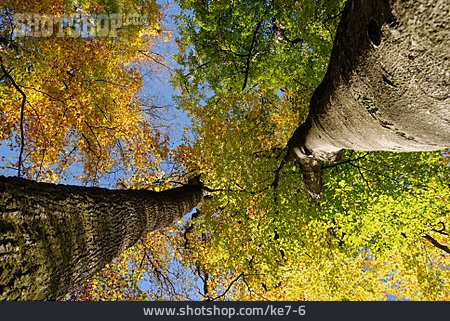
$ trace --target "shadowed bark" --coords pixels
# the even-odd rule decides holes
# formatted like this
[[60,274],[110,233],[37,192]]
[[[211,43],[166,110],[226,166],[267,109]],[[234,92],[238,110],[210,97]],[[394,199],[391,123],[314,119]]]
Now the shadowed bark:
[[310,113],[307,119],[294,133],[288,144],[291,153],[300,160],[306,183],[310,181],[310,193],[320,195],[321,187],[317,162],[333,159],[340,150],[347,149],[366,151],[384,151],[403,152],[439,150],[450,146],[450,41],[449,16],[450,4],[447,0],[412,0],[408,1],[368,0],[348,0],[337,31],[328,70],[321,84],[315,91],[310,103]]
[[169,226],[193,209],[202,198],[202,191],[200,185],[188,185],[161,192],[155,192],[144,190],[114,190],[39,183],[19,178],[7,178],[0,176],[0,300],[32,300],[57,299],[97,272],[122,252],[134,244],[147,232],[160,229]]

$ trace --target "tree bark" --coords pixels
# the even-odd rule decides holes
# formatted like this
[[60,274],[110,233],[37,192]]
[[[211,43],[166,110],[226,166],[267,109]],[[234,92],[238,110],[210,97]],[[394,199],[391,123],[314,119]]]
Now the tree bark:
[[122,252],[137,242],[145,233],[169,226],[195,207],[202,198],[201,185],[188,185],[161,192],[155,192],[144,190],[112,190],[40,183],[18,178],[7,178],[0,176],[0,299],[5,300],[53,300],[59,298],[97,272]]
[[[304,168],[305,179],[315,172],[309,164],[313,162],[317,168],[317,161],[333,159],[340,150],[347,149],[366,151],[384,151],[403,152],[439,150],[450,146],[450,20],[450,1],[444,0],[348,0],[338,28],[328,70],[321,84],[315,91],[310,103],[310,113],[306,121],[298,127],[289,142],[288,146],[292,154],[299,158]],[[321,179],[319,174],[314,183]]]

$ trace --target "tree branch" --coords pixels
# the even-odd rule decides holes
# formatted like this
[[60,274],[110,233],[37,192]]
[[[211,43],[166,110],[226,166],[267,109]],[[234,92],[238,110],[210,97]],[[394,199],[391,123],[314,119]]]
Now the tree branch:
[[215,297],[210,300],[214,301],[221,298],[225,296],[231,288],[235,282],[237,282],[244,274],[242,271],[237,277],[230,282],[227,288],[222,294]]
[[428,234],[426,234],[422,236],[426,239],[436,247],[450,254],[450,248],[447,246],[440,243]]
[[[150,54],[145,52],[146,51],[141,50],[137,51],[144,56],[150,59],[156,63],[168,69],[171,73],[173,72],[173,68],[172,68],[168,65],[163,62],[160,61],[154,57]],[[150,52],[153,54],[156,54],[152,52]]]
[[253,33],[253,35],[251,45],[247,56],[246,63],[245,76],[244,83],[241,90],[243,90],[246,88],[248,79],[248,75],[250,66],[250,62],[252,55],[253,48],[256,42],[256,37],[262,24],[262,21],[260,21],[257,25]]
[[23,124],[24,118],[24,109],[26,101],[26,96],[24,92],[22,90],[17,84],[10,74],[6,69],[2,62],[1,64],[0,62],[0,66],[4,74],[11,82],[13,86],[22,96],[22,100],[20,112],[20,121],[19,125],[20,129],[20,147],[18,163],[18,169],[17,176],[21,178],[22,159],[24,148],[24,128]]
[[432,231],[443,235],[449,235],[449,233],[445,231],[446,229],[445,224],[442,222],[440,222],[435,225],[436,226],[441,225],[441,229],[432,228]]
[[321,167],[323,171],[324,168],[325,169],[336,167],[343,164],[350,163],[356,161],[357,161],[364,158],[369,155],[369,153],[368,151],[365,155],[358,157],[354,159],[349,159],[342,161],[341,162],[327,165]]

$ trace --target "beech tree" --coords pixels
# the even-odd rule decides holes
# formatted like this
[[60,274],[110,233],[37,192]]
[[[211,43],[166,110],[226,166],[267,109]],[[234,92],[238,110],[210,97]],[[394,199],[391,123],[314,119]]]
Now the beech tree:
[[[150,290],[139,292],[139,299],[187,299],[186,292],[204,300],[377,300],[406,298],[416,300],[448,300],[448,180],[448,153],[405,153],[344,151],[335,156],[338,148],[313,158],[303,155],[301,166],[291,161],[296,154],[288,143],[299,119],[303,122],[308,111],[309,98],[324,72],[332,42],[331,32],[342,14],[339,2],[296,1],[238,2],[222,1],[184,1],[180,3],[187,12],[179,17],[182,23],[179,60],[187,69],[179,71],[175,79],[181,90],[180,105],[193,116],[196,139],[179,148],[178,158],[188,170],[201,172],[209,198],[198,205],[198,212],[184,225],[174,227],[168,234],[154,234],[149,237],[160,238],[154,252],[144,244],[133,258],[136,265],[144,268],[142,279],[151,284]],[[117,276],[117,269],[110,267],[81,290],[81,299],[120,300],[121,283],[134,278],[135,270],[126,277]],[[170,265],[155,267],[155,262],[167,262],[168,258],[185,267],[184,271],[173,270]],[[320,163],[324,160],[342,159],[335,164]],[[316,196],[323,193],[319,199],[309,198],[307,191]],[[181,284],[179,293],[172,287]]]
[[77,179],[96,185],[104,174],[119,168],[125,170],[121,182],[127,188],[132,181],[134,191],[109,191],[102,189],[75,187],[37,183],[23,179],[0,177],[0,228],[2,235],[0,246],[0,297],[4,300],[30,300],[57,299],[97,272],[113,259],[150,231],[168,226],[188,212],[198,203],[202,195],[200,187],[189,186],[158,192],[137,189],[158,179],[160,174],[158,167],[167,152],[166,141],[159,132],[153,129],[147,114],[151,109],[137,95],[142,86],[140,68],[149,67],[149,62],[160,59],[150,51],[154,38],[159,36],[158,8],[153,1],[138,3],[98,2],[78,3],[83,13],[125,13],[146,15],[148,22],[138,28],[130,27],[119,31],[120,39],[105,38],[87,39],[68,37],[60,38],[54,34],[49,38],[41,37],[13,38],[13,13],[55,14],[74,13],[76,7],[67,2],[18,2],[2,3],[1,86],[0,139],[14,151],[18,151],[19,157],[10,160],[2,158],[3,166],[16,169],[18,175],[41,181],[54,182],[59,179],[71,177],[65,173],[74,164],[84,167]]
[[311,180],[310,188],[314,194],[320,193],[320,160],[332,160],[338,151],[345,149],[365,151],[381,151],[406,152],[439,150],[450,146],[450,123],[448,71],[450,67],[449,57],[450,33],[447,27],[448,19],[446,1],[436,1],[433,5],[420,2],[406,3],[399,1],[349,1],[344,9],[343,16],[338,27],[328,70],[321,84],[315,91],[311,101],[308,118],[295,132],[289,142],[289,148],[299,159],[304,169],[305,176]]
[[[367,1],[349,1],[343,13],[336,3],[331,12],[315,1],[206,2],[202,1],[184,1],[180,4],[187,12],[180,17],[182,23],[179,62],[186,68],[177,74],[176,81],[181,91],[180,104],[194,119],[195,140],[180,149],[180,156],[188,170],[199,170],[212,197],[201,204],[199,216],[187,226],[175,248],[186,253],[186,267],[196,273],[204,286],[198,290],[203,299],[263,299],[384,300],[387,296],[420,300],[446,300],[448,296],[448,203],[448,156],[447,152],[425,153],[374,152],[375,149],[395,150],[402,134],[382,134],[386,128],[362,122],[365,118],[375,121],[364,104],[356,115],[349,113],[362,127],[353,123],[355,133],[344,129],[339,136],[340,122],[348,116],[335,100],[318,98],[331,96],[339,88],[343,94],[351,92],[355,77],[379,70],[373,58],[374,66],[364,64],[366,57],[374,51],[382,55],[383,43],[371,40],[373,30],[382,38],[389,23],[382,19],[377,32],[369,16],[382,9],[384,20],[391,8],[386,1],[382,5]],[[448,112],[445,103],[434,106],[425,102],[422,108],[445,115],[432,126],[422,128],[431,138],[426,142],[405,140],[404,151],[435,150],[448,146],[448,135],[432,134],[438,131],[448,131]],[[319,122],[325,110],[328,121],[335,120],[336,140],[352,141],[353,134],[360,138],[358,148],[369,152],[338,151],[352,146],[326,143],[328,138],[309,125],[316,114]],[[313,95],[309,90],[325,72],[326,58],[313,56],[314,52],[331,48],[332,38],[326,38],[334,17],[341,21],[334,43],[341,50],[334,49],[327,75]],[[409,10],[438,11],[434,5],[390,2],[394,14],[403,15]],[[446,65],[446,49],[431,47],[437,52],[422,57]],[[395,42],[400,49],[412,42],[408,30],[421,30],[402,25],[401,30],[407,30]],[[278,25],[285,25],[284,34],[290,39],[308,39],[298,47],[288,41],[279,41]],[[296,27],[303,9],[315,34]],[[372,86],[388,86],[380,75],[380,83],[371,80],[358,93],[372,95]],[[317,142],[317,154],[313,154],[298,135]],[[445,92],[445,78],[440,77],[435,84]],[[406,25],[415,19],[396,18]],[[405,110],[398,97],[396,108]],[[314,76],[309,73],[311,60],[313,64]],[[392,68],[404,70],[401,63]],[[300,164],[290,161],[299,156]],[[434,27],[438,35],[442,27]],[[379,136],[371,136],[372,128]],[[317,197],[312,200],[306,191]],[[303,125],[297,130],[299,118]],[[356,73],[360,65],[366,67]],[[338,81],[341,87],[333,87]]]
[[[447,69],[445,28],[445,1],[428,4],[350,0],[340,15],[340,5],[316,8],[313,1],[303,1],[303,8],[317,9],[318,24],[312,24],[317,33],[309,39],[289,29],[289,5],[298,6],[297,2],[254,2],[249,16],[230,10],[228,1],[211,3],[186,1],[186,10],[193,3],[204,24],[190,26],[184,49],[191,39],[200,41],[195,50],[186,50],[186,63],[193,63],[188,74],[178,74],[178,82],[183,89],[180,104],[194,116],[198,140],[191,146],[181,146],[179,156],[188,170],[195,170],[202,174],[205,185],[187,186],[158,195],[145,191],[110,191],[37,184],[15,179],[4,179],[2,185],[2,230],[23,240],[4,249],[6,253],[23,253],[28,256],[44,242],[58,253],[66,250],[66,244],[79,234],[78,230],[89,230],[99,222],[106,226],[116,226],[125,240],[118,240],[114,247],[105,247],[105,255],[94,255],[109,237],[97,231],[87,238],[101,241],[92,245],[96,266],[61,265],[56,262],[77,262],[78,248],[82,249],[80,258],[88,257],[90,242],[73,242],[74,253],[49,259],[51,253],[45,252],[47,265],[26,259],[31,271],[37,270],[38,278],[30,282],[19,278],[29,270],[4,268],[2,275],[3,293],[11,293],[12,298],[39,293],[34,298],[54,298],[70,288],[60,286],[74,274],[79,282],[143,234],[130,232],[121,213],[112,223],[103,221],[103,208],[114,214],[126,204],[132,204],[125,210],[132,216],[142,213],[134,222],[151,222],[145,230],[158,228],[174,220],[150,220],[147,213],[134,210],[143,202],[155,207],[151,197],[171,200],[165,204],[180,214],[201,199],[201,189],[213,194],[212,200],[203,202],[198,217],[181,231],[175,245],[184,255],[186,266],[194,269],[204,284],[202,295],[205,299],[220,299],[230,294],[233,298],[268,299],[380,299],[379,295],[391,291],[397,295],[418,295],[424,298],[448,299],[448,272],[442,269],[445,259],[438,251],[448,251],[442,240],[447,235],[448,203],[448,173],[442,154],[418,154],[409,158],[405,155],[344,153],[341,163],[321,165],[322,161],[337,161],[340,149],[406,151],[435,150],[448,146],[448,122],[444,78],[435,75]],[[311,65],[325,73],[324,57],[315,53],[331,48],[332,38],[321,21],[338,21],[341,16],[328,71],[322,83],[314,92],[306,121],[295,131],[293,111],[306,116],[308,95],[322,78],[313,71],[303,96],[295,85],[301,79],[291,78],[282,85],[266,77],[263,71],[277,65],[263,60],[271,54],[283,61],[281,53],[289,47],[300,45],[299,51],[305,59],[298,62],[300,76]],[[422,75],[416,64],[408,65],[409,44],[432,41],[436,35],[436,46],[419,50],[426,72]],[[213,9],[234,13],[231,26],[219,24],[208,16]],[[324,195],[315,201],[302,192],[298,177],[301,172],[308,190],[314,197],[322,193],[322,173],[326,174]],[[220,37],[220,26],[231,32],[238,31],[229,42],[209,38],[210,32]],[[424,24],[428,33],[417,41],[412,23]],[[384,173],[373,171],[377,166],[389,168],[393,172],[381,183],[378,178]],[[63,222],[73,215],[78,231],[74,232]],[[55,267],[52,282],[42,281],[41,276],[50,277],[48,265]],[[237,16],[248,26],[243,29],[233,29]],[[18,215],[21,221],[17,224],[10,221],[17,211],[31,215]],[[423,112],[415,127],[410,119],[418,111]],[[300,169],[289,163],[293,155],[300,159]],[[42,285],[39,291],[27,291],[30,283]],[[96,217],[90,209],[97,207],[97,203],[104,204]],[[201,59],[216,58],[210,49],[227,56],[205,61]],[[409,161],[413,158],[426,169],[413,167]],[[181,203],[173,202],[174,195],[186,195]],[[27,223],[38,216],[42,221],[41,225]],[[47,205],[53,216],[40,214]],[[290,59],[283,68],[296,68]],[[249,25],[243,17],[258,18]],[[427,250],[430,264],[421,260]],[[211,98],[201,87],[214,90]],[[245,52],[234,41],[241,39]],[[12,254],[6,256],[12,263],[17,257]],[[415,97],[417,88],[426,92]],[[24,246],[30,246],[32,250],[20,252]],[[50,216],[51,226],[46,223],[45,218]],[[408,122],[399,117],[402,111]],[[189,196],[180,191],[190,189]],[[412,85],[405,80],[418,80]],[[329,173],[338,168],[338,175]],[[434,71],[434,64],[442,66]]]
[[[348,1],[343,11],[339,1],[316,4],[310,1],[270,1],[230,4],[223,1],[202,4],[197,1],[181,1],[181,6],[195,11],[193,18],[188,14],[182,17],[183,24],[180,61],[188,70],[188,74],[178,73],[177,80],[183,90],[181,102],[185,109],[195,112],[201,108],[220,109],[217,105],[230,94],[236,100],[237,92],[249,96],[255,95],[274,107],[272,114],[279,113],[277,91],[283,91],[283,98],[299,111],[301,124],[289,140],[290,154],[299,159],[311,193],[317,196],[321,193],[320,168],[322,160],[332,161],[340,157],[336,154],[343,149],[368,151],[381,150],[399,152],[438,150],[449,146],[448,97],[448,32],[445,0],[432,5],[419,3],[414,4],[392,1],[375,2],[367,1]],[[207,98],[207,89],[215,93],[204,106],[201,102]],[[339,20],[334,43],[330,35],[336,27]],[[191,42],[196,51],[184,50]],[[292,124],[290,120],[284,120],[288,130]],[[330,59],[327,53],[334,44]],[[234,114],[243,113],[235,107]],[[310,100],[311,88],[315,89]],[[293,26],[293,21],[302,21]]]
[[1,249],[1,268],[0,291],[2,300],[53,300],[59,298],[96,273],[113,259],[134,244],[148,232],[164,228],[171,225],[198,204],[202,197],[201,186],[190,185],[160,192],[155,192],[144,190],[116,190],[47,184],[16,178],[0,177],[0,209],[2,214],[0,224],[2,236]]

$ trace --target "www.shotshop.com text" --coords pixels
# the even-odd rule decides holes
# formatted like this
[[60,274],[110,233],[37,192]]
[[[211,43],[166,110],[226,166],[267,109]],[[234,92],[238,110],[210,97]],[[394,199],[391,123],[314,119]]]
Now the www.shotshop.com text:
[[297,315],[302,316],[306,315],[306,305],[300,305],[295,307],[290,305],[285,305],[281,307],[280,306],[268,305],[264,308],[260,307],[242,307],[238,308],[232,307],[219,307],[215,305],[211,306],[194,307],[187,305],[184,307],[175,307],[171,308],[167,307],[159,307],[143,308],[144,315],[149,316],[227,316],[231,318],[234,316],[286,316],[294,314]]

